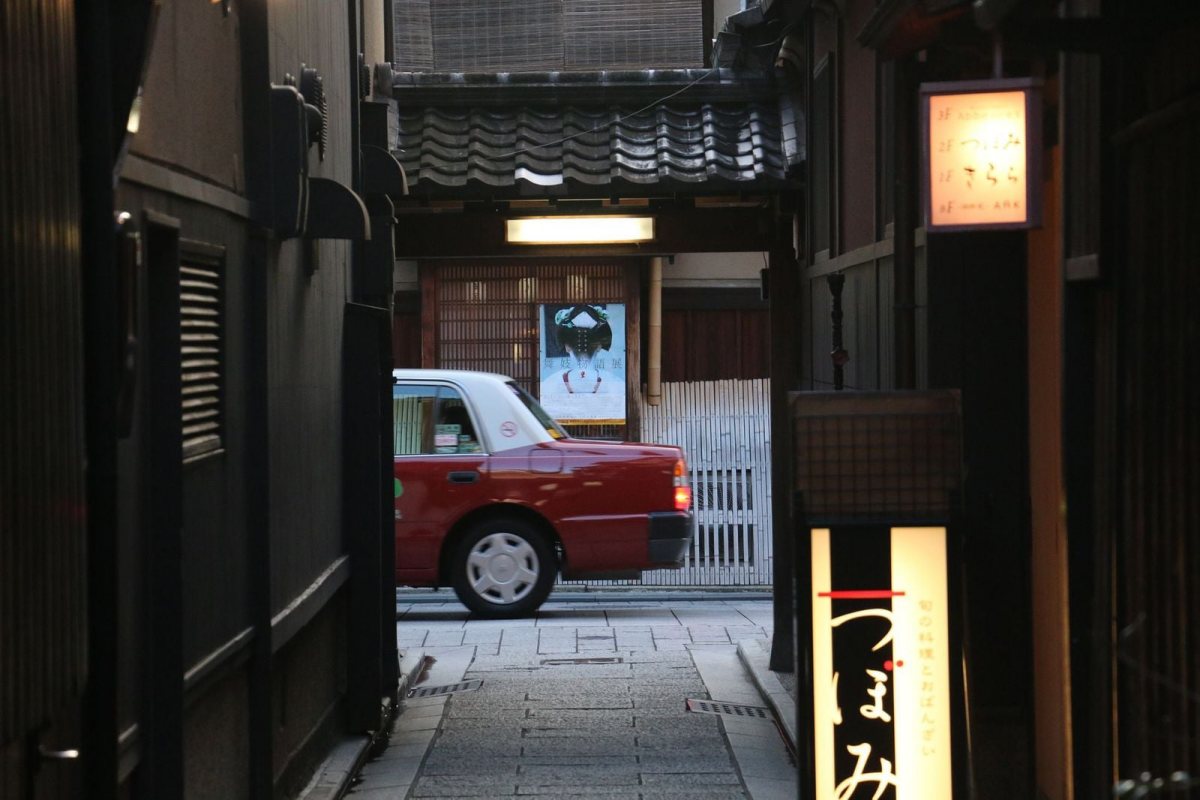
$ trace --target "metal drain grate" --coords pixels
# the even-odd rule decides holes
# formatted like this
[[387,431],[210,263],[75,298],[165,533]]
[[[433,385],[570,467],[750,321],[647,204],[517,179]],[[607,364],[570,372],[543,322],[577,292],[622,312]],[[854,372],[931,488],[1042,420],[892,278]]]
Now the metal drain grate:
[[773,721],[773,717],[768,709],[764,707],[737,704],[718,701],[703,700],[690,698],[686,700],[686,708],[693,712],[714,714],[727,716],[761,718]]
[[475,679],[453,684],[438,686],[416,687],[407,692],[407,698],[426,698],[446,695],[456,693],[476,690],[480,688],[483,683],[482,679]]
[[542,659],[540,663],[545,666],[564,665],[592,665],[615,664],[623,663],[623,657],[579,657],[575,658],[556,658]]

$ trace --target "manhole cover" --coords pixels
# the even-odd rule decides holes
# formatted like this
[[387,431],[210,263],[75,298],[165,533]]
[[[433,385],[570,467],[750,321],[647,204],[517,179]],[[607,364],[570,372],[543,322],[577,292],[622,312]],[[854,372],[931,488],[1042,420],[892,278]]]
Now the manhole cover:
[[558,658],[542,659],[540,663],[545,666],[562,665],[583,665],[618,664],[623,663],[623,657],[579,657],[577,658]]
[[687,709],[692,712],[713,714],[740,717],[748,717],[766,719],[773,719],[768,709],[764,707],[745,705],[716,701],[693,699],[689,698],[685,701]]
[[408,690],[407,698],[425,698],[446,695],[454,693],[477,690],[482,686],[482,679],[475,679],[453,684],[437,686],[418,687]]

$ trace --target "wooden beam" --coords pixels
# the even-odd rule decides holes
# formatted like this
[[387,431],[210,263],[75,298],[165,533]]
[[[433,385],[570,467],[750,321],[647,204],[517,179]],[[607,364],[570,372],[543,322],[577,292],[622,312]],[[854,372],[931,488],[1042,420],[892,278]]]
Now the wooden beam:
[[656,221],[656,238],[654,242],[638,245],[539,246],[509,245],[504,241],[504,214],[492,212],[466,212],[459,214],[399,213],[396,227],[396,256],[402,259],[480,258],[499,257],[594,257],[671,255],[690,252],[760,252],[770,249],[770,210],[754,208],[722,208],[718,209],[677,209],[652,211]]

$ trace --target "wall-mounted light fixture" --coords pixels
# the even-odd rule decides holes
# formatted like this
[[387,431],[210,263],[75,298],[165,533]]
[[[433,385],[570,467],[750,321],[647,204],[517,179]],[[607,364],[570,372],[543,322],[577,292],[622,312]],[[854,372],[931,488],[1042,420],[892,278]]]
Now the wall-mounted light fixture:
[[522,217],[507,219],[505,241],[510,244],[537,245],[560,244],[598,244],[635,243],[653,241],[655,234],[654,217],[643,216],[588,215],[583,216]]

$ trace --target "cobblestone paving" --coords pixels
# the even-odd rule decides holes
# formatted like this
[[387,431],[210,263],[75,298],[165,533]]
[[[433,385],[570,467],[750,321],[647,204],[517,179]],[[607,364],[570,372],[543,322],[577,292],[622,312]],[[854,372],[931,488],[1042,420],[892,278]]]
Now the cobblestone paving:
[[[386,752],[365,766],[350,796],[356,800],[403,798],[597,797],[607,800],[719,800],[752,797],[734,754],[724,721],[718,716],[687,712],[686,698],[712,698],[692,654],[729,658],[740,640],[770,639],[770,601],[724,601],[611,603],[599,609],[595,603],[547,603],[534,619],[506,621],[471,620],[457,603],[403,606],[397,630],[401,649],[419,647],[434,661],[419,687],[481,678],[481,688],[448,696],[407,701]],[[775,759],[790,769],[780,739]]]

